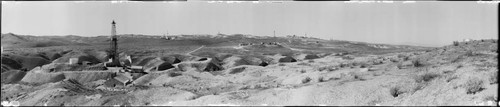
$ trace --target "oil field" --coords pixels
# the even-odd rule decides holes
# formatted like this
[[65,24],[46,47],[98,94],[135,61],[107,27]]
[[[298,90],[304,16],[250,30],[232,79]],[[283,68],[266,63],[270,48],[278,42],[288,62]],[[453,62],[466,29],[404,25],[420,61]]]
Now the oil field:
[[54,105],[58,106],[87,105],[91,106],[106,105],[368,105],[472,105],[482,101],[498,101],[498,59],[498,41],[490,39],[456,41],[440,48],[381,44],[334,40],[326,40],[302,36],[289,36],[285,37],[245,35],[241,34],[193,35],[173,35],[163,36],[141,35],[117,35],[115,22],[113,20],[111,36],[82,37],[73,35],[65,36],[42,36],[20,35],[10,33],[1,35],[2,55],[1,85],[1,101],[18,101],[21,105],[32,106]]
[[1,24],[1,92],[0,98],[2,106],[457,106],[498,105],[498,3],[482,2],[398,2],[369,2],[359,1],[339,2],[253,1],[229,2],[209,1],[187,2],[137,2],[115,1],[110,2],[90,1],[33,2],[27,1],[2,1]]

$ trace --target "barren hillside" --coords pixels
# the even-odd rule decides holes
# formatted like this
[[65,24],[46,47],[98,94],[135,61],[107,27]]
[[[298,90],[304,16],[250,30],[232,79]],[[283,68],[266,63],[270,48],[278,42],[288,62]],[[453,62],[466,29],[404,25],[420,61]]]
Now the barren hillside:
[[[107,37],[74,37],[62,39],[26,39],[30,37],[7,34],[2,36],[2,44],[7,50],[2,56],[2,84],[1,97],[2,101],[19,101],[21,105],[32,106],[53,105],[57,106],[86,105],[90,106],[111,105],[187,105],[191,106],[210,105],[345,105],[362,106],[385,105],[393,106],[452,105],[474,105],[478,102],[487,101],[498,101],[498,53],[497,40],[478,40],[434,48],[363,43],[331,40],[264,37],[260,38],[242,35],[208,36],[199,37],[195,36],[182,36],[175,40],[169,40],[139,36],[126,36],[119,38],[120,59],[125,60],[124,56],[131,55],[132,65],[143,66],[150,71],[146,75],[135,75],[131,87],[110,87],[106,85],[111,74],[105,72],[83,71],[87,69],[97,69],[106,61]],[[94,64],[86,66],[71,66],[66,64],[70,58],[79,57]],[[39,47],[31,45],[35,41],[57,40],[69,45],[50,45]],[[58,72],[61,68],[72,72]],[[244,43],[254,43],[251,45],[239,45]],[[13,46],[17,43],[26,45]]]

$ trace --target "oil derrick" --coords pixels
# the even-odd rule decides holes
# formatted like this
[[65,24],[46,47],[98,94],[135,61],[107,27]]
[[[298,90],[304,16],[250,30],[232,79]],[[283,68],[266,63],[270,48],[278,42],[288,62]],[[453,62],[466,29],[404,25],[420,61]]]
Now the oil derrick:
[[109,62],[105,65],[108,67],[121,67],[121,64],[120,64],[118,56],[119,56],[118,51],[117,53],[118,48],[117,39],[115,22],[113,20],[112,24],[112,28],[111,35],[110,40],[111,38],[110,44],[110,48],[108,52],[109,58],[108,56],[109,60]]

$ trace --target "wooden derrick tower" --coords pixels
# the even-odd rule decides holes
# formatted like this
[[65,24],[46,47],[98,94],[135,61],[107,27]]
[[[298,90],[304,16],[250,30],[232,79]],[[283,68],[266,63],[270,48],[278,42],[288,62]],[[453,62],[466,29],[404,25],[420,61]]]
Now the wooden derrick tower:
[[121,67],[121,64],[120,64],[118,56],[119,56],[118,51],[117,37],[116,32],[116,24],[114,20],[113,20],[111,24],[112,24],[112,28],[111,35],[110,40],[111,38],[110,43],[109,55],[108,59],[109,57],[110,63],[109,61],[106,65],[109,67]]

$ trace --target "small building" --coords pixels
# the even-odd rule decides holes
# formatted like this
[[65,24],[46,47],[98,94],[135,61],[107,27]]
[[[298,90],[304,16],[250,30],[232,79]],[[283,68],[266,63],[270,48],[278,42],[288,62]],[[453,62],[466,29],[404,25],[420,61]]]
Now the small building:
[[131,73],[140,73],[144,72],[144,67],[142,66],[130,66],[130,69],[129,69]]
[[69,60],[69,64],[77,64],[78,62],[78,58],[70,58]]
[[[124,68],[120,67],[106,67],[107,70],[111,72],[118,72]],[[106,66],[106,65],[105,64],[105,66]]]
[[120,82],[120,84],[121,82],[123,86],[126,86],[132,83],[132,75],[130,73],[126,72],[124,73],[118,73],[117,72],[116,77],[112,78]]
[[143,69],[143,66],[132,66],[129,68],[134,69]]

